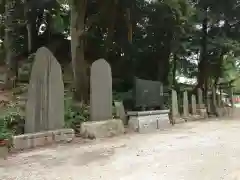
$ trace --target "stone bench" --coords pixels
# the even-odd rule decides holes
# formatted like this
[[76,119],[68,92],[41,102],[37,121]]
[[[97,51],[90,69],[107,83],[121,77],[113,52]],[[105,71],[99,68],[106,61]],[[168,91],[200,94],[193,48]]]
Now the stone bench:
[[60,130],[47,131],[36,133],[22,134],[24,135],[14,136],[13,139],[12,145],[13,144],[12,150],[13,152],[25,150],[43,146],[48,145],[55,144],[53,143],[69,142],[73,140],[75,136],[74,130],[72,129],[58,129]]
[[169,110],[155,110],[153,111],[131,111],[127,113],[129,120],[128,125],[130,129],[136,132],[143,133],[148,132],[152,132],[157,129],[158,129],[162,130],[170,127],[171,126],[169,118]]

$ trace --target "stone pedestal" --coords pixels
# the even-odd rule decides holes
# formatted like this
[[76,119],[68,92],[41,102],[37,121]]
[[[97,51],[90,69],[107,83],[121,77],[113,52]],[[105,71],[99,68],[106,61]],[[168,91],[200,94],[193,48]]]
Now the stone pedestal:
[[208,117],[207,110],[206,108],[199,108],[198,111],[198,115],[199,113],[200,117],[204,119]]
[[0,146],[0,159],[6,159],[8,155],[8,147],[6,146]]
[[132,111],[127,113],[129,117],[129,121],[128,125],[130,129],[136,132],[142,133],[153,132],[158,129],[160,129],[162,130],[170,127],[171,126],[169,118],[169,110],[157,110],[155,111]]
[[86,122],[82,123],[80,131],[81,135],[85,138],[101,138],[110,137],[118,135],[124,134],[125,132],[124,126],[122,120],[116,119],[111,119],[113,120],[98,121]]

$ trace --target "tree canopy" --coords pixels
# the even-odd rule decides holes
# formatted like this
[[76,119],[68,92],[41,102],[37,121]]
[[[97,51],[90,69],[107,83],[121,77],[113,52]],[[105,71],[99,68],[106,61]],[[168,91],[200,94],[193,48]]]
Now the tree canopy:
[[[0,15],[2,20],[0,32],[4,45],[0,46],[3,59],[10,66],[9,70],[16,71],[16,56],[24,54],[29,55],[43,45],[49,47],[57,57],[64,57],[70,61],[72,58],[75,86],[79,95],[78,100],[87,99],[88,84],[87,80],[89,65],[98,58],[105,58],[112,66],[114,78],[120,79],[126,83],[130,82],[135,75],[144,79],[159,80],[167,86],[178,88],[177,76],[181,75],[190,78],[197,78],[196,87],[200,87],[206,92],[208,88],[219,83],[220,78],[226,81],[235,81],[239,77],[240,23],[240,2],[236,0],[158,0],[151,1],[143,0],[108,0],[104,1],[88,0],[1,0]],[[235,84],[239,87],[235,89],[240,90],[238,80]]]

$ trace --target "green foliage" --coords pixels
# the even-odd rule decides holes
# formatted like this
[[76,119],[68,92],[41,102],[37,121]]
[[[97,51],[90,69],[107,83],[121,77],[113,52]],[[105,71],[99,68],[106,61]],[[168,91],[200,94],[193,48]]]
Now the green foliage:
[[128,99],[132,99],[133,97],[133,93],[131,89],[130,91],[126,92],[113,92],[113,99],[117,101],[123,101]]
[[81,123],[88,121],[89,119],[90,114],[89,113],[89,106],[88,106],[84,104],[75,104],[74,106],[74,101],[73,103],[72,98],[68,98],[66,99],[65,100],[65,111],[64,115],[65,119],[65,126],[69,128],[71,128],[75,130],[75,132],[78,132],[80,127]]
[[5,121],[5,122],[7,126],[6,126],[8,130],[12,135],[17,135],[25,133],[23,132],[24,128],[24,120],[25,118],[20,112],[16,111],[12,111],[10,112],[3,117],[3,121]]
[[8,129],[8,119],[6,117],[2,117],[1,119],[0,117],[0,140],[10,140],[13,134],[12,134],[11,130]]
[[[143,78],[162,81],[164,84],[171,85],[175,75],[182,74],[188,77],[195,77],[206,76],[211,82],[219,78],[225,78],[225,80],[231,80],[237,77],[239,72],[238,68],[233,64],[239,59],[240,45],[240,32],[239,28],[240,20],[240,8],[238,0],[228,0],[224,1],[214,0],[157,0],[153,1],[139,0],[131,1],[127,0],[109,1],[102,1],[88,0],[87,3],[84,28],[86,36],[84,32],[84,53],[87,63],[90,64],[95,60],[103,57],[110,62],[114,76],[124,81],[130,80],[134,75]],[[65,4],[69,4],[72,2],[78,3],[83,1],[56,0],[42,1],[24,1],[15,1],[17,7],[11,17],[15,20],[11,27],[15,38],[13,43],[10,47],[18,54],[26,49],[27,45],[27,31],[26,24],[28,23],[37,28],[32,31],[33,44],[37,48],[52,42],[51,34],[63,34],[66,36],[70,35],[69,31],[70,27],[70,8],[64,8]],[[4,30],[7,18],[3,3],[0,8],[0,15],[3,20],[0,27],[0,31],[1,37],[4,37]],[[81,118],[70,106],[66,113],[67,119],[84,121],[85,115]],[[130,44],[127,36],[129,29],[129,23],[127,19],[127,8],[131,13],[130,22],[132,26],[133,41]],[[29,75],[30,64],[22,67],[20,71],[21,78],[26,80]],[[47,30],[42,36],[38,35],[39,25],[44,22]],[[120,94],[114,94],[114,99],[121,100],[128,99],[128,95]],[[198,63],[203,59],[205,60],[204,68],[206,73],[201,73]],[[205,20],[207,20],[207,33],[204,35],[202,26]],[[24,13],[27,7],[32,10],[27,17]],[[176,57],[176,65],[174,63],[173,56]],[[63,54],[71,53],[69,49],[68,52],[63,52]],[[206,38],[206,43],[201,41]],[[57,48],[56,52],[62,51]],[[87,67],[85,64],[81,67]]]
[[35,55],[34,53],[30,55],[29,55],[26,61],[24,61],[24,65],[23,63],[21,67],[19,67],[18,74],[18,80],[21,82],[29,82],[30,74],[31,76],[31,71]]

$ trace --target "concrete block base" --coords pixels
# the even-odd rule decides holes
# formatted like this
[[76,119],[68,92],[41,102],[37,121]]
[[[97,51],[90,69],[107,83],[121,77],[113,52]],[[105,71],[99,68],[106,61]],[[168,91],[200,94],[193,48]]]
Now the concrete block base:
[[157,119],[157,129],[163,130],[166,129],[170,128],[172,126],[170,122],[169,115],[168,113],[164,114],[160,114],[158,118]]
[[186,122],[190,121],[194,120],[193,119],[192,115],[187,115],[189,116],[182,116],[182,120],[183,118]]
[[198,112],[198,113],[202,119],[204,119],[208,117],[207,110],[206,108],[201,108],[197,110]]
[[69,142],[72,141],[75,136],[74,130],[72,129],[58,129],[60,130],[51,131],[47,131],[35,133],[31,133],[22,135],[16,136],[13,137],[13,146],[12,150],[13,152],[25,150],[52,144],[57,143],[65,142]]
[[113,119],[111,120],[100,121],[86,122],[82,123],[80,131],[80,134],[85,138],[92,138],[90,139],[99,138],[111,137],[114,136],[124,134],[125,132],[124,126],[122,120],[117,119]]
[[173,117],[172,121],[174,125],[175,124],[185,123],[187,121],[185,119],[179,116],[180,117]]
[[8,155],[8,147],[6,146],[0,146],[0,159],[6,159]]
[[159,110],[155,111],[150,111],[132,112],[128,112],[129,120],[128,125],[129,129],[135,131],[135,132],[144,133],[156,131],[158,129],[165,129],[170,127],[171,126],[168,113],[169,113],[169,110]]

